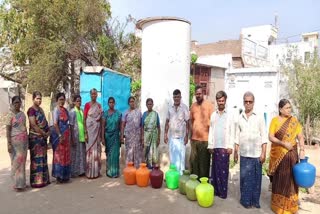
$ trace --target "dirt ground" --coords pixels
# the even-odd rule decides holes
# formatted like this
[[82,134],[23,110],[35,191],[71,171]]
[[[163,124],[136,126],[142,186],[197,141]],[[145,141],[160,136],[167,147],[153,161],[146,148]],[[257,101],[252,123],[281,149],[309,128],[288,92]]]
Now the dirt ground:
[[[55,179],[51,178],[52,183],[47,187],[40,189],[33,189],[29,188],[27,191],[18,193],[11,190],[10,170],[10,160],[6,148],[5,132],[1,131],[0,136],[0,214],[40,213],[53,214],[60,213],[77,214],[92,213],[90,214],[110,213],[182,213],[186,214],[193,213],[211,213],[230,214],[235,213],[239,214],[246,213],[272,213],[269,206],[271,193],[267,191],[268,183],[268,179],[263,176],[263,182],[261,198],[261,209],[245,209],[239,203],[239,166],[237,165],[231,170],[229,188],[228,199],[224,200],[217,197],[212,207],[208,208],[202,208],[198,206],[197,202],[188,201],[185,196],[181,195],[177,190],[174,191],[166,189],[164,184],[161,189],[152,189],[151,187],[141,188],[134,186],[128,186],[124,184],[123,177],[115,179],[111,179],[105,176],[105,156],[103,156],[103,165],[102,172],[103,176],[94,180],[89,180],[84,177],[72,179],[70,183],[64,184],[56,184]],[[300,194],[300,200],[301,204],[299,212],[301,214],[319,213],[320,207],[320,148],[307,150],[312,163],[317,166],[317,181],[314,194]],[[49,150],[48,162],[52,162],[52,150]],[[29,176],[29,170],[27,170],[27,179]],[[29,168],[29,160],[27,164],[27,169]],[[121,160],[123,169],[123,157]],[[27,181],[29,186],[29,178]]]

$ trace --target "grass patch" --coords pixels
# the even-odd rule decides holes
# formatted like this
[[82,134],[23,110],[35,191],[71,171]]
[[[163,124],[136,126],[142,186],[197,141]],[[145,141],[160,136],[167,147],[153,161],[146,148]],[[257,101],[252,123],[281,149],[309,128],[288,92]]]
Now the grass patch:
[[269,156],[263,164],[262,167],[262,173],[263,175],[267,175],[269,167],[269,163],[270,159]]
[[299,187],[299,192],[304,193],[308,193],[308,190],[305,188]]
[[231,159],[230,157],[229,165],[229,169],[232,169],[236,164],[233,158]]

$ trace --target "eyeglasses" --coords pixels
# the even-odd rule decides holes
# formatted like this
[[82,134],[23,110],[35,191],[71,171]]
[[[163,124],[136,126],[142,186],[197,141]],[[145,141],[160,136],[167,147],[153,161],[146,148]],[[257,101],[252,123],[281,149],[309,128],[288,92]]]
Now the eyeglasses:
[[252,104],[254,101],[249,100],[251,101],[245,100],[244,99],[244,103],[247,104]]

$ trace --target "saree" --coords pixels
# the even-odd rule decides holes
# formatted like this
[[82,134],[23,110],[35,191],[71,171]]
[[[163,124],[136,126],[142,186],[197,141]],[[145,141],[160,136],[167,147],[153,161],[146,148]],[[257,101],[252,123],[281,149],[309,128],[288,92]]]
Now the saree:
[[70,112],[70,120],[69,122],[73,129],[73,138],[74,142],[72,142],[71,151],[71,177],[74,177],[85,174],[86,162],[86,147],[84,133],[84,127],[83,112],[82,110],[75,107]]
[[126,164],[128,164],[128,162],[133,162],[135,167],[138,168],[141,162],[142,162],[142,158],[143,148],[141,142],[141,114],[140,110],[136,109],[131,111],[129,110],[126,111],[122,118],[122,121],[125,122],[125,126],[124,131],[125,138]]
[[[30,161],[30,183],[31,187],[38,188],[43,187],[50,184],[48,168],[47,161],[47,138],[45,138],[35,131],[30,124],[29,137]],[[49,131],[48,123],[42,108],[37,109],[30,107],[27,112],[28,117],[35,117],[36,124],[39,128],[45,132]]]
[[278,116],[271,121],[270,128],[269,132],[275,136],[278,139],[284,142],[290,142],[294,148],[290,151],[285,148],[279,145],[273,143],[271,147],[269,169],[268,173],[272,178],[272,187],[271,208],[274,213],[281,214],[294,213],[298,211],[298,186],[295,184],[292,170],[294,165],[298,162],[298,158],[296,138],[298,134],[302,132],[302,128],[299,122],[295,117],[291,117],[284,121],[279,121]]
[[53,112],[54,122],[58,124],[61,135],[63,136],[63,140],[61,141],[55,129],[56,128],[52,129],[51,138],[53,153],[52,176],[55,177],[59,181],[68,181],[70,178],[70,172],[71,174],[70,167],[70,139],[69,120],[68,111],[63,107],[56,107]]
[[19,112],[15,115],[12,111],[9,115],[9,119],[6,125],[11,126],[11,136],[12,152],[10,153],[11,163],[11,175],[13,182],[14,188],[18,189],[22,189],[26,187],[26,174],[25,169],[28,147],[28,137],[26,127],[26,117],[23,112]]
[[101,144],[100,146],[101,138],[101,120],[102,112],[101,105],[98,103],[90,104],[92,103],[88,103],[85,105],[86,129],[87,129],[88,141],[86,145],[86,177],[89,178],[96,178],[100,176],[101,162]]
[[106,120],[105,133],[106,147],[107,167],[106,176],[114,178],[119,177],[120,171],[120,165],[119,161],[120,151],[120,129],[121,113],[117,110],[110,114],[109,115],[108,111],[105,111],[104,116],[105,122]]
[[145,161],[149,169],[152,168],[153,165],[158,163],[158,150],[157,148],[158,134],[159,118],[157,112],[153,111],[149,113],[145,112],[143,116],[143,120],[144,142],[144,148],[143,153]]

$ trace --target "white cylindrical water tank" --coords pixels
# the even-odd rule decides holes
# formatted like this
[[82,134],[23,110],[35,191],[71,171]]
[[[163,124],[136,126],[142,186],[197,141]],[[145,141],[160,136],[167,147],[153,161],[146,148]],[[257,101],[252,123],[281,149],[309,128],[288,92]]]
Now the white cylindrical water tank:
[[154,102],[154,110],[159,113],[162,132],[161,139],[160,153],[166,148],[163,144],[163,132],[168,108],[173,102],[173,91],[178,88],[182,94],[182,102],[189,106],[189,89],[190,67],[191,24],[189,21],[175,17],[152,17],[137,21],[137,28],[142,30],[142,68],[141,79],[142,83],[141,94],[141,111],[146,111],[146,98],[152,98]]

